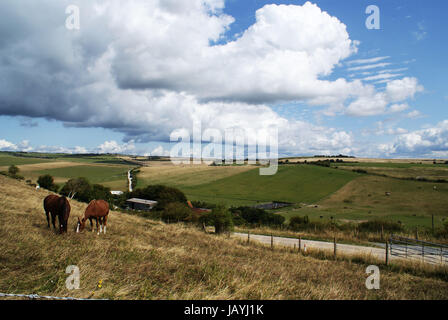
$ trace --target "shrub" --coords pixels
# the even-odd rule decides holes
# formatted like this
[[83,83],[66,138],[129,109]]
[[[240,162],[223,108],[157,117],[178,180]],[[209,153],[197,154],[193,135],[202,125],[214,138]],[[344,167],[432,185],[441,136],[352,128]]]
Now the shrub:
[[301,217],[299,216],[295,216],[290,218],[289,226],[294,229],[301,226],[301,225],[305,225],[309,224],[309,220],[308,216]]
[[216,204],[209,203],[202,201],[191,201],[192,205],[196,208],[201,208],[212,209],[216,207]]
[[11,165],[8,170],[9,175],[14,176],[16,176],[19,172],[19,168],[17,166],[13,165]]
[[372,221],[363,222],[358,225],[358,227],[359,231],[372,232],[379,232],[382,230],[390,232],[397,232],[402,231],[402,227],[399,223],[388,221],[374,220],[370,220]]
[[150,185],[145,188],[141,189],[137,189],[129,194],[129,197],[134,198],[139,198],[148,200],[152,200],[159,201],[155,209],[158,210],[163,210],[167,204],[175,202],[186,203],[187,199],[183,192],[178,189],[172,187],[168,187],[163,185]]
[[37,182],[41,188],[47,189],[48,190],[57,192],[58,186],[54,184],[54,180],[52,176],[48,174],[40,176],[39,177],[37,181]]
[[218,234],[233,230],[233,223],[232,216],[229,210],[222,205],[218,205],[213,209],[211,213],[208,214],[208,222],[215,226],[215,233]]
[[26,179],[22,176],[18,175],[19,171],[20,171],[18,167],[14,165],[12,165],[8,168],[8,172],[3,175],[5,175],[15,179],[21,180]]
[[232,210],[231,213],[233,222],[235,226],[241,226],[246,224],[248,222],[241,216],[241,212],[238,210]]
[[94,184],[92,187],[92,190],[90,194],[90,200],[88,201],[95,199],[99,199],[104,200],[110,203],[112,203],[112,196],[110,192],[111,191],[109,187],[106,187],[102,185],[98,184]]
[[174,203],[170,203],[166,204],[164,209],[161,214],[162,221],[174,223],[172,222],[178,222],[187,221],[188,219],[192,214],[192,210],[185,205],[185,204],[177,202],[172,202]]
[[247,224],[258,225],[275,226],[279,226],[283,224],[285,220],[283,216],[269,212],[263,209],[256,208],[250,207],[239,207],[237,208],[231,208],[230,210],[233,214],[233,215],[243,219]]

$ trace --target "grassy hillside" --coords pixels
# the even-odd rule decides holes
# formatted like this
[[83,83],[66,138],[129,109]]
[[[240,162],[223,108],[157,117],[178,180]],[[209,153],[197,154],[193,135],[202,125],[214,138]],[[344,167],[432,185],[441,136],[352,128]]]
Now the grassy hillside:
[[92,183],[102,184],[113,189],[120,190],[127,190],[127,171],[135,166],[115,157],[107,155],[90,156],[76,155],[52,155],[40,154],[40,156],[45,158],[33,157],[32,154],[24,154],[20,156],[16,156],[6,153],[0,153],[0,171],[7,171],[9,165],[15,164],[20,170],[19,174],[35,183],[40,175],[49,174],[54,177],[55,182],[61,184],[72,178],[85,177]]
[[232,176],[249,170],[253,170],[254,166],[219,166],[197,165],[174,165],[169,161],[151,161],[149,167],[142,167],[138,176],[138,182],[137,187],[143,187],[150,184],[161,184],[180,188],[204,184],[213,182],[217,180]]
[[306,202],[310,203],[316,202],[331,194],[359,175],[353,172],[309,165],[299,165],[297,166],[280,166],[277,174],[270,176],[260,176],[258,168],[212,182],[200,185],[182,188],[182,189],[191,199],[217,202],[218,201],[233,205],[246,204],[253,204],[259,202],[280,201],[295,202],[293,203]]
[[13,156],[7,153],[1,153],[0,151],[0,167],[5,166],[16,165],[33,164],[40,163],[44,163],[53,161],[53,160],[37,158],[19,157]]
[[[366,290],[365,284],[367,264],[339,261],[321,260],[308,256],[303,256],[284,250],[270,250],[261,246],[244,244],[234,239],[205,234],[192,227],[180,225],[169,225],[115,212],[110,213],[108,234],[98,236],[90,232],[76,234],[73,230],[77,216],[81,215],[86,205],[73,201],[68,234],[61,236],[47,229],[41,202],[48,193],[43,190],[37,191],[17,181],[0,176],[0,292],[15,293],[33,293],[49,295],[119,299],[434,299],[448,299],[448,282],[432,276],[407,274],[397,268],[381,269],[381,290]],[[75,264],[80,268],[81,290],[69,291],[65,288],[66,266]],[[102,280],[102,288],[96,288],[98,280]]]
[[101,165],[83,165],[81,166],[75,166],[59,168],[47,169],[32,172],[37,176],[41,175],[48,174],[52,175],[53,177],[60,178],[59,180],[67,180],[71,178],[84,177],[88,178],[91,183],[101,183],[114,181],[121,180],[126,187],[127,171],[132,168],[131,166]]

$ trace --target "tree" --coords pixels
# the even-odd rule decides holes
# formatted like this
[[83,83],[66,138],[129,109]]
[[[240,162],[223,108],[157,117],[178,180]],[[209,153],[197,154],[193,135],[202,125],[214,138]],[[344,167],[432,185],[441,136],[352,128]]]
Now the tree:
[[[272,213],[267,211],[263,209],[250,207],[239,207],[237,208],[231,208],[231,210],[235,216],[238,215],[240,219],[244,219],[245,222],[249,224],[256,225],[281,226],[284,223],[285,219],[284,217],[278,214]],[[237,222],[238,224],[241,222]]]
[[132,198],[137,198],[149,200],[154,200],[158,202],[156,209],[163,210],[168,203],[177,202],[186,203],[187,199],[183,192],[178,189],[161,185],[151,185],[141,189],[137,189],[128,195]]
[[75,178],[68,180],[61,190],[61,194],[66,196],[72,199],[74,198],[80,201],[89,202],[91,199],[92,188],[89,182],[86,178],[81,177],[79,178]]
[[297,216],[291,217],[289,223],[289,227],[293,230],[299,230],[303,227],[307,226],[309,223],[309,218],[307,215],[303,217]]
[[215,207],[209,215],[209,222],[215,226],[215,233],[218,234],[233,230],[233,223],[232,216],[229,210],[223,205],[219,205]]
[[161,216],[163,221],[168,222],[176,222],[187,221],[188,219],[191,215],[193,211],[184,204],[176,202],[172,202],[174,203],[168,203],[165,207],[163,211]]
[[90,200],[97,199],[105,200],[106,201],[110,203],[112,202],[112,196],[110,192],[111,191],[110,188],[104,186],[99,184],[95,184],[92,186],[92,190],[90,196]]
[[54,180],[52,176],[48,174],[40,176],[39,177],[37,181],[37,182],[41,188],[43,188],[52,191],[56,191],[57,187],[54,183]]
[[11,165],[8,170],[8,171],[11,176],[16,176],[19,172],[19,168],[17,166],[13,165]]

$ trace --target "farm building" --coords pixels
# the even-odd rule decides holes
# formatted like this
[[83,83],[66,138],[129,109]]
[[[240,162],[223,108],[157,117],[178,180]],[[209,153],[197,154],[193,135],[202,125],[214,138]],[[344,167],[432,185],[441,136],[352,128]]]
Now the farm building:
[[211,209],[201,208],[195,208],[190,201],[187,201],[187,203],[190,208],[191,209],[195,212],[200,213],[208,213],[212,211]]
[[130,209],[135,210],[147,211],[151,210],[154,206],[156,206],[158,202],[157,201],[134,198],[131,198],[133,199],[129,199],[126,201]]

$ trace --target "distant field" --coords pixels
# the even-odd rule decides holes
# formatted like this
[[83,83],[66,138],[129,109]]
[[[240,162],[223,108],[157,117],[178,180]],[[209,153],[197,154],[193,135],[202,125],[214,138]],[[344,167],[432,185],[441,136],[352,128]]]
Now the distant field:
[[400,163],[396,162],[351,162],[349,160],[343,162],[337,163],[332,163],[332,166],[336,166],[341,167],[345,166],[356,167],[366,167],[389,168],[402,168],[400,169],[409,168],[428,168],[441,169],[448,168],[448,165],[443,164],[439,163],[440,164],[434,164],[431,162],[404,162]]
[[142,167],[138,176],[138,187],[143,187],[150,184],[162,184],[177,187],[185,187],[199,185],[213,182],[223,178],[229,177],[255,168],[251,166],[219,166],[197,165],[173,165],[171,162],[155,161],[150,163],[150,167]]
[[[435,225],[440,227],[448,215],[448,183],[434,183],[395,179],[391,178],[367,175],[363,175],[347,184],[332,195],[318,203],[318,208],[302,206],[302,208],[286,209],[281,212],[287,218],[298,215],[302,216],[307,215],[314,220],[329,220],[332,215],[335,219],[360,221],[381,218],[394,221],[400,221],[407,227],[420,226],[431,227],[431,214],[435,215]],[[386,196],[384,192],[390,192],[391,196]]]
[[351,180],[360,175],[352,172],[316,166],[279,166],[278,174],[271,176],[260,176],[257,168],[209,183],[200,185],[182,188],[182,189],[192,200],[200,200],[212,202],[221,202],[233,205],[254,204],[258,202],[269,202],[274,200],[292,202],[316,202],[328,196],[342,187]]
[[412,164],[393,164],[371,163],[364,163],[350,164],[337,164],[338,168],[346,170],[354,170],[361,169],[366,171],[371,174],[384,175],[391,177],[400,178],[424,179],[433,180],[448,180],[448,165]]
[[99,184],[112,181],[121,180],[125,183],[127,176],[127,171],[132,167],[128,166],[112,166],[102,165],[104,166],[96,165],[84,165],[80,166],[75,166],[62,168],[46,169],[32,172],[36,176],[47,174],[51,175],[59,180],[67,180],[71,178],[85,177],[92,183],[99,183]]
[[9,165],[14,164],[18,166],[20,170],[19,174],[35,183],[40,175],[49,174],[54,177],[55,182],[61,184],[72,178],[85,177],[92,183],[102,184],[115,190],[126,190],[127,186],[127,171],[135,166],[129,165],[124,161],[115,157],[106,155],[91,156],[53,155],[48,155],[42,154],[39,156],[51,158],[52,159],[34,158],[27,154],[26,156],[17,156],[0,153],[0,171],[6,171]]
[[24,153],[20,153],[0,152],[0,167],[4,166],[30,164],[42,163],[46,163],[56,161],[61,162],[61,161],[88,163],[118,164],[129,164],[124,160],[112,155],[80,155],[58,154]]
[[[251,166],[227,166],[187,165],[175,166],[169,161],[145,161],[145,167],[141,167],[138,176],[138,187],[154,184],[162,184],[179,188],[192,200],[200,200],[213,203],[224,203],[228,205],[250,205],[273,201],[284,201],[296,203],[295,207],[276,210],[288,219],[297,215],[307,215],[313,220],[325,220],[331,217],[343,222],[372,220],[379,218],[402,222],[407,227],[431,227],[431,214],[435,214],[435,226],[441,226],[448,217],[448,183],[440,183],[406,180],[402,178],[448,179],[448,166],[441,161],[435,165],[429,160],[349,159],[344,157],[344,163],[332,163],[339,169],[308,165],[280,165],[278,173],[273,176],[259,176],[259,167]],[[21,154],[17,156],[11,153],[0,153],[0,170],[5,171],[11,163],[20,167],[20,174],[35,182],[39,175],[50,174],[55,178],[55,182],[61,184],[71,178],[86,177],[92,183],[98,183],[116,190],[127,190],[127,171],[136,165],[125,161],[134,159],[129,157],[118,158],[112,155]],[[319,158],[299,158],[290,160],[304,161],[319,160]],[[365,169],[369,174],[354,173],[354,169]],[[385,195],[385,191],[392,193],[389,197]]]
[[21,157],[17,157],[6,154],[4,154],[0,153],[0,167],[6,166],[7,167],[11,165],[35,164],[38,163],[45,163],[53,161],[54,160],[35,158]]

